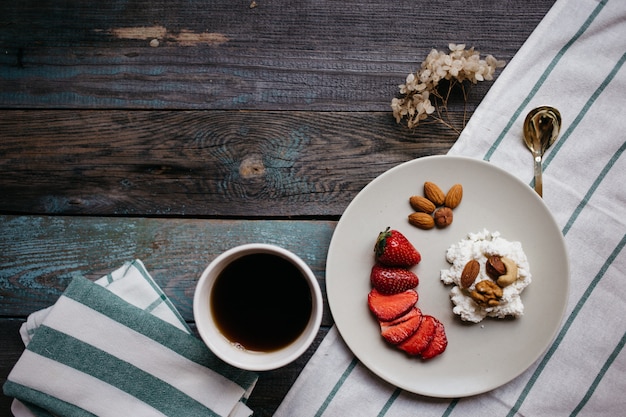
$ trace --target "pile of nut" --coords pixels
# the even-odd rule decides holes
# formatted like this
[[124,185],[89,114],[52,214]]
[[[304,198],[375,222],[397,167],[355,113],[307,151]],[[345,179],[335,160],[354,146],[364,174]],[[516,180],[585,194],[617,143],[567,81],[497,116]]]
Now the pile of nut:
[[421,229],[427,230],[435,227],[440,228],[444,228],[450,225],[453,220],[453,214],[452,210],[460,204],[463,194],[463,189],[461,184],[456,184],[451,187],[447,193],[444,193],[439,186],[432,182],[424,182],[423,190],[424,196],[414,195],[409,198],[409,204],[416,211],[408,216],[408,220],[410,224]]
[[465,266],[461,274],[460,280],[461,288],[478,304],[484,307],[493,307],[499,305],[503,294],[503,288],[515,282],[518,278],[518,268],[516,263],[511,259],[497,255],[488,256],[485,266],[485,273],[494,281],[488,280],[483,280],[478,282],[474,285],[474,289],[470,289],[480,272],[480,265],[478,261],[474,259],[470,260]]

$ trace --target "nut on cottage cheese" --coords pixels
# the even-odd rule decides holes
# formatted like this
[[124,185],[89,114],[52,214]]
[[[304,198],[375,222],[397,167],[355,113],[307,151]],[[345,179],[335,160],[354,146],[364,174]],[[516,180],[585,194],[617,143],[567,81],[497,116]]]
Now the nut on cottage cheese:
[[[520,295],[525,288],[531,283],[531,275],[527,258],[520,242],[509,241],[501,237],[499,232],[490,232],[486,229],[477,233],[469,233],[467,237],[449,247],[446,253],[446,259],[451,265],[450,269],[441,270],[440,278],[444,284],[453,285],[450,291],[450,296],[454,305],[453,312],[460,316],[462,320],[478,323],[486,317],[502,318],[509,317],[518,317],[523,315],[524,307]],[[517,279],[501,287],[497,283],[487,272],[486,267],[487,261],[490,256],[498,256],[514,262],[517,266]],[[473,260],[477,261],[480,266],[477,276],[469,287],[464,288],[461,279],[462,273],[466,265]],[[476,302],[477,298],[470,296],[477,294],[483,287],[494,288],[498,290],[497,302],[490,303]]]

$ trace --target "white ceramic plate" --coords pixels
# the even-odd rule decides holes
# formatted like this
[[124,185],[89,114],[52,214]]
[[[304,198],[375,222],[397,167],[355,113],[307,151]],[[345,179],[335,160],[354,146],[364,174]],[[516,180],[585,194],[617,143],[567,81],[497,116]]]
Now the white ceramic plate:
[[[435,156],[417,159],[400,165],[381,175],[364,188],[349,205],[338,224],[332,238],[327,259],[326,282],[329,304],[339,332],[356,357],[373,372],[385,380],[407,391],[428,396],[453,398],[473,395],[491,390],[513,379],[527,369],[546,349],[556,335],[567,304],[569,277],[568,259],[561,232],[542,200],[529,186],[510,174],[484,161],[464,157]],[[522,294],[526,312],[519,319],[487,319],[477,324],[464,323],[452,313],[449,290],[439,279],[441,269],[450,267],[445,258],[447,248],[471,232],[477,232],[484,229],[500,232],[504,239],[521,242],[529,261],[533,281]],[[370,290],[369,274],[374,261],[373,248],[378,234],[388,226],[404,233],[422,254],[422,262],[413,269],[420,277],[418,305],[425,314],[433,315],[444,323],[449,341],[446,352],[427,362],[411,357],[383,341],[377,323],[367,306],[367,295]],[[408,201],[411,195],[422,195],[424,181],[436,182],[445,192],[455,183],[462,183],[464,190],[463,201],[454,211],[454,222],[446,229],[420,230],[408,224],[407,217],[412,211]]]

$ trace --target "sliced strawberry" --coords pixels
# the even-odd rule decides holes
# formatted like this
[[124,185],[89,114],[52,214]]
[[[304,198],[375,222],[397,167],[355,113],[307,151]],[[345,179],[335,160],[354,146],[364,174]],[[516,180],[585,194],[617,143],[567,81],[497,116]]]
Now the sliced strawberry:
[[421,260],[421,255],[404,235],[400,232],[396,230],[392,230],[388,227],[387,229],[379,234],[374,249],[376,260],[384,265],[405,267],[408,268],[417,265]]
[[434,357],[444,352],[448,342],[444,326],[441,322],[435,319],[436,324],[434,337],[425,350],[421,352],[421,357],[424,359],[429,359]]
[[400,293],[389,295],[380,293],[377,289],[373,288],[368,295],[368,305],[371,311],[376,317],[380,321],[386,322],[395,320],[409,311],[415,305],[418,300],[418,294],[416,290],[410,289]]
[[433,316],[427,315],[423,315],[419,328],[411,336],[397,346],[411,355],[419,355],[426,349],[433,339],[435,335],[436,324],[436,320]]
[[415,288],[419,283],[419,279],[417,275],[410,270],[398,267],[391,267],[378,264],[375,264],[371,270],[370,279],[372,286],[380,292],[384,294],[393,294],[402,292],[408,289]]
[[381,332],[382,337],[388,342],[394,344],[398,344],[405,340],[417,330],[422,319],[422,314],[420,308],[414,307],[405,314],[399,318],[390,322],[380,322]]

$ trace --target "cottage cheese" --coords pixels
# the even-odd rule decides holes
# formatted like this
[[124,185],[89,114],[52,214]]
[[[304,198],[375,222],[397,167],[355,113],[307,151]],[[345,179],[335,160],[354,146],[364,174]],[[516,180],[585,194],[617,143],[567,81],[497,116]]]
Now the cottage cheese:
[[[454,305],[453,312],[460,316],[462,320],[478,323],[486,317],[504,318],[508,316],[517,317],[523,315],[524,307],[520,295],[525,288],[531,283],[531,275],[527,259],[520,242],[511,242],[501,237],[499,232],[491,232],[484,230],[477,233],[469,233],[466,238],[449,247],[446,253],[446,259],[451,265],[450,269],[441,270],[440,278],[446,285],[453,285],[450,291],[450,297]],[[485,280],[494,281],[485,273],[485,266],[488,256],[499,255],[513,260],[518,265],[518,279],[513,283],[503,288],[503,296],[498,306],[490,307],[484,307],[479,305],[459,287],[461,274],[466,264],[473,259],[477,260],[480,265],[480,273],[468,290],[473,290],[476,283]]]

